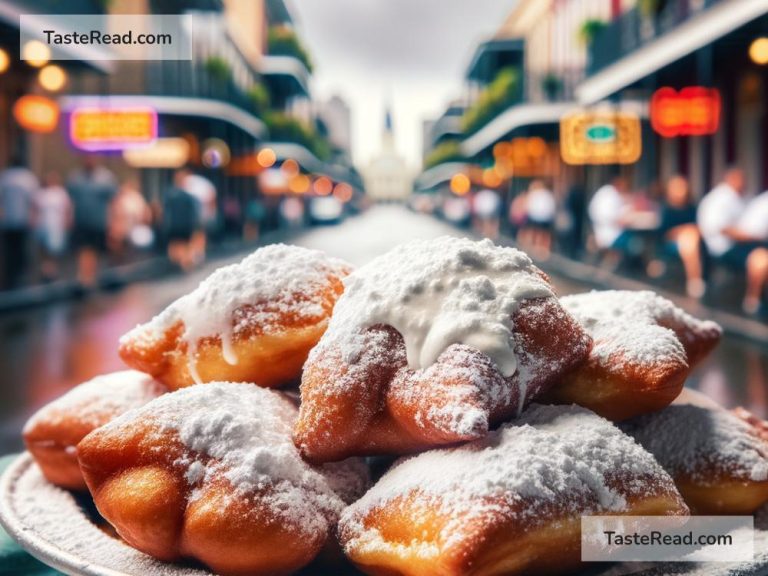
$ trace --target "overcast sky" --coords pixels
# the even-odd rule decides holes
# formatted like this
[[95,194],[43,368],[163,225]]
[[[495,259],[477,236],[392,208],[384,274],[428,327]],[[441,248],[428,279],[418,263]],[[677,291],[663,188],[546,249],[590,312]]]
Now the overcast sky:
[[380,148],[386,102],[391,102],[398,149],[413,167],[419,166],[421,153],[421,124],[423,119],[437,116],[450,99],[463,95],[462,76],[477,43],[495,32],[511,9],[515,0],[287,0],[303,39],[311,52],[315,69],[312,87],[314,97],[324,99],[335,93],[341,95],[351,107],[353,124],[353,155],[356,163],[362,167]]

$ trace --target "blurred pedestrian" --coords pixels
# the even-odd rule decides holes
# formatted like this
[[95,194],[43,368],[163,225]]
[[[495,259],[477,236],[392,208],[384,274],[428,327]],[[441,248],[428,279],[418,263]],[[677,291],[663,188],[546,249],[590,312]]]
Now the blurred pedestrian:
[[546,187],[542,180],[534,180],[530,183],[526,199],[526,222],[519,238],[522,245],[528,248],[540,258],[548,258],[551,249],[552,232],[557,210],[555,197],[552,191]]
[[500,219],[502,204],[500,195],[496,191],[489,189],[482,189],[475,194],[473,199],[472,206],[475,219],[475,225],[478,232],[482,237],[494,239],[498,237]]
[[676,175],[668,179],[660,209],[660,223],[659,230],[663,245],[663,252],[680,258],[684,268],[686,279],[686,293],[693,298],[700,298],[705,294],[706,286],[703,277],[703,267],[701,243],[701,235],[696,224],[696,207],[693,201],[688,182],[682,175]]
[[187,170],[181,169],[175,173],[173,183],[164,196],[162,211],[162,225],[167,241],[167,252],[169,260],[185,271],[191,270],[197,263],[197,255],[192,245],[193,236],[201,229],[201,217],[198,200],[185,189],[185,182],[189,174]]
[[617,176],[608,183],[599,188],[588,205],[588,213],[593,228],[595,244],[599,250],[606,253],[609,258],[617,261],[619,256],[630,248],[631,238],[627,228],[633,210],[632,197],[627,181],[622,176]]
[[74,216],[73,204],[63,184],[61,176],[58,172],[53,171],[46,174],[44,187],[35,195],[34,208],[34,216],[36,236],[38,242],[41,262],[41,274],[43,281],[52,281],[59,276],[60,261],[68,249],[68,236],[73,224]]
[[746,263],[747,285],[743,306],[745,311],[750,314],[758,313],[768,280],[768,191],[764,191],[750,201],[736,226],[740,233],[751,239],[756,244],[748,255]]
[[243,227],[243,240],[247,242],[254,242],[258,240],[262,228],[262,224],[266,217],[266,209],[263,202],[255,195],[248,200],[246,205],[245,220]]
[[200,217],[200,226],[195,232],[191,242],[192,256],[197,264],[205,260],[208,242],[217,232],[218,222],[217,192],[213,183],[201,175],[194,173],[189,169],[184,168],[181,176],[183,188],[197,201]]
[[110,205],[117,192],[117,180],[110,170],[99,163],[96,156],[86,154],[82,161],[82,167],[71,174],[66,184],[75,208],[75,241],[78,247],[78,278],[84,286],[93,286],[96,282],[100,255],[106,251]]
[[120,187],[110,207],[109,230],[109,250],[123,260],[133,248],[142,248],[147,247],[147,239],[151,240],[152,233],[150,226],[152,215],[149,205],[141,193],[137,181],[132,178],[126,180]]
[[576,257],[580,254],[583,247],[584,231],[584,225],[586,206],[586,191],[582,185],[578,184],[573,184],[568,190],[563,205],[563,251],[570,257]]
[[288,196],[282,200],[279,206],[279,212],[283,226],[292,229],[298,228],[303,224],[304,212],[304,206],[301,200],[293,196]]
[[31,228],[32,208],[33,199],[39,188],[39,180],[24,164],[20,157],[16,156],[12,159],[8,168],[0,172],[0,246],[3,271],[2,287],[8,289],[17,287],[21,282],[27,270],[28,262],[29,238]]

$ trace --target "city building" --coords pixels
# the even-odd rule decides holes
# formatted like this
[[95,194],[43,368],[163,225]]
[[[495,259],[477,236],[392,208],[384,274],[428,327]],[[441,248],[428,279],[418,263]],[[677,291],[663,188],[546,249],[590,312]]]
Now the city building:
[[363,174],[367,195],[373,200],[379,202],[394,202],[407,200],[412,191],[412,179],[406,161],[396,150],[394,135],[394,130],[391,113],[387,110],[385,118],[381,149],[379,153],[370,161]]
[[318,119],[323,123],[329,143],[335,148],[337,152],[349,158],[351,157],[352,143],[352,127],[351,112],[349,107],[345,100],[339,95],[333,95],[327,100],[319,103],[318,108]]

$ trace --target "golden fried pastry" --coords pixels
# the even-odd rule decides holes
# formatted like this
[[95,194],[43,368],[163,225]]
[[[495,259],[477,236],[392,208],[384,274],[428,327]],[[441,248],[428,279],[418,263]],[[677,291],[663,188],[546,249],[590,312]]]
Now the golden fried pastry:
[[641,416],[623,423],[622,428],[646,448],[671,475],[688,506],[697,514],[722,514],[731,515],[750,514],[768,501],[768,440],[762,436],[760,428],[717,406],[711,406],[676,403],[658,412]]
[[302,404],[294,438],[303,455],[313,461],[334,461],[351,455],[400,454],[483,437],[492,426],[517,415],[527,403],[587,357],[592,341],[573,318],[561,307],[547,278],[522,251],[496,246],[491,242],[446,237],[401,245],[350,275],[345,281],[345,293],[337,303],[329,328],[306,362],[301,387]]
[[560,404],[577,404],[584,406],[609,419],[617,421],[661,409],[677,397],[693,365],[705,357],[719,343],[721,328],[713,322],[695,319],[669,301],[649,291],[594,291],[590,293],[563,297],[560,302],[582,325],[595,341],[588,361],[565,377],[542,397],[542,401]]
[[287,396],[249,384],[212,383],[172,392],[89,434],[78,446],[81,468],[98,510],[128,544],[165,562],[194,557],[221,575],[287,574],[309,563],[328,542],[342,508],[366,489],[367,471],[359,459],[315,468],[303,461],[290,439],[297,412],[295,405]]
[[39,410],[29,419],[24,428],[23,435],[26,446],[40,467],[47,480],[60,487],[75,490],[82,490],[86,488],[77,459],[77,445],[87,434],[130,409],[141,406],[167,391],[164,386],[146,374],[131,370],[102,375],[79,385]]
[[526,575],[565,573],[577,569],[580,563],[580,525],[582,515],[687,515],[688,510],[668,474],[640,446],[607,421],[582,407],[532,405],[517,421],[503,425],[483,439],[454,448],[435,450],[401,460],[359,500],[343,511],[339,525],[340,541],[348,557],[367,574],[395,576]]
[[173,390],[196,383],[215,381],[233,381],[252,382],[265,387],[276,387],[298,379],[310,349],[316,344],[325,330],[335,302],[343,290],[342,279],[350,270],[348,265],[314,250],[279,244],[259,249],[239,263],[218,269],[191,293],[177,300],[151,321],[127,333],[120,341],[120,355],[128,365],[153,375]]

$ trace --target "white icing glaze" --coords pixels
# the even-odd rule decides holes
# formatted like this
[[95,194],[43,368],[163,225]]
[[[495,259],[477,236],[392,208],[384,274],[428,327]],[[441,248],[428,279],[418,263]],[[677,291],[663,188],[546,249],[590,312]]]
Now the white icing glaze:
[[358,350],[354,340],[366,328],[376,324],[390,325],[399,331],[405,342],[408,364],[413,369],[424,369],[433,364],[444,350],[452,344],[464,344],[480,350],[492,359],[502,374],[509,377],[517,371],[517,364],[512,341],[512,315],[524,299],[555,296],[550,286],[539,273],[528,256],[516,249],[496,246],[489,240],[475,241],[450,237],[442,237],[434,240],[410,242],[399,246],[362,267],[345,279],[345,291],[335,311],[329,332],[350,340],[341,343],[348,361],[353,361]]

